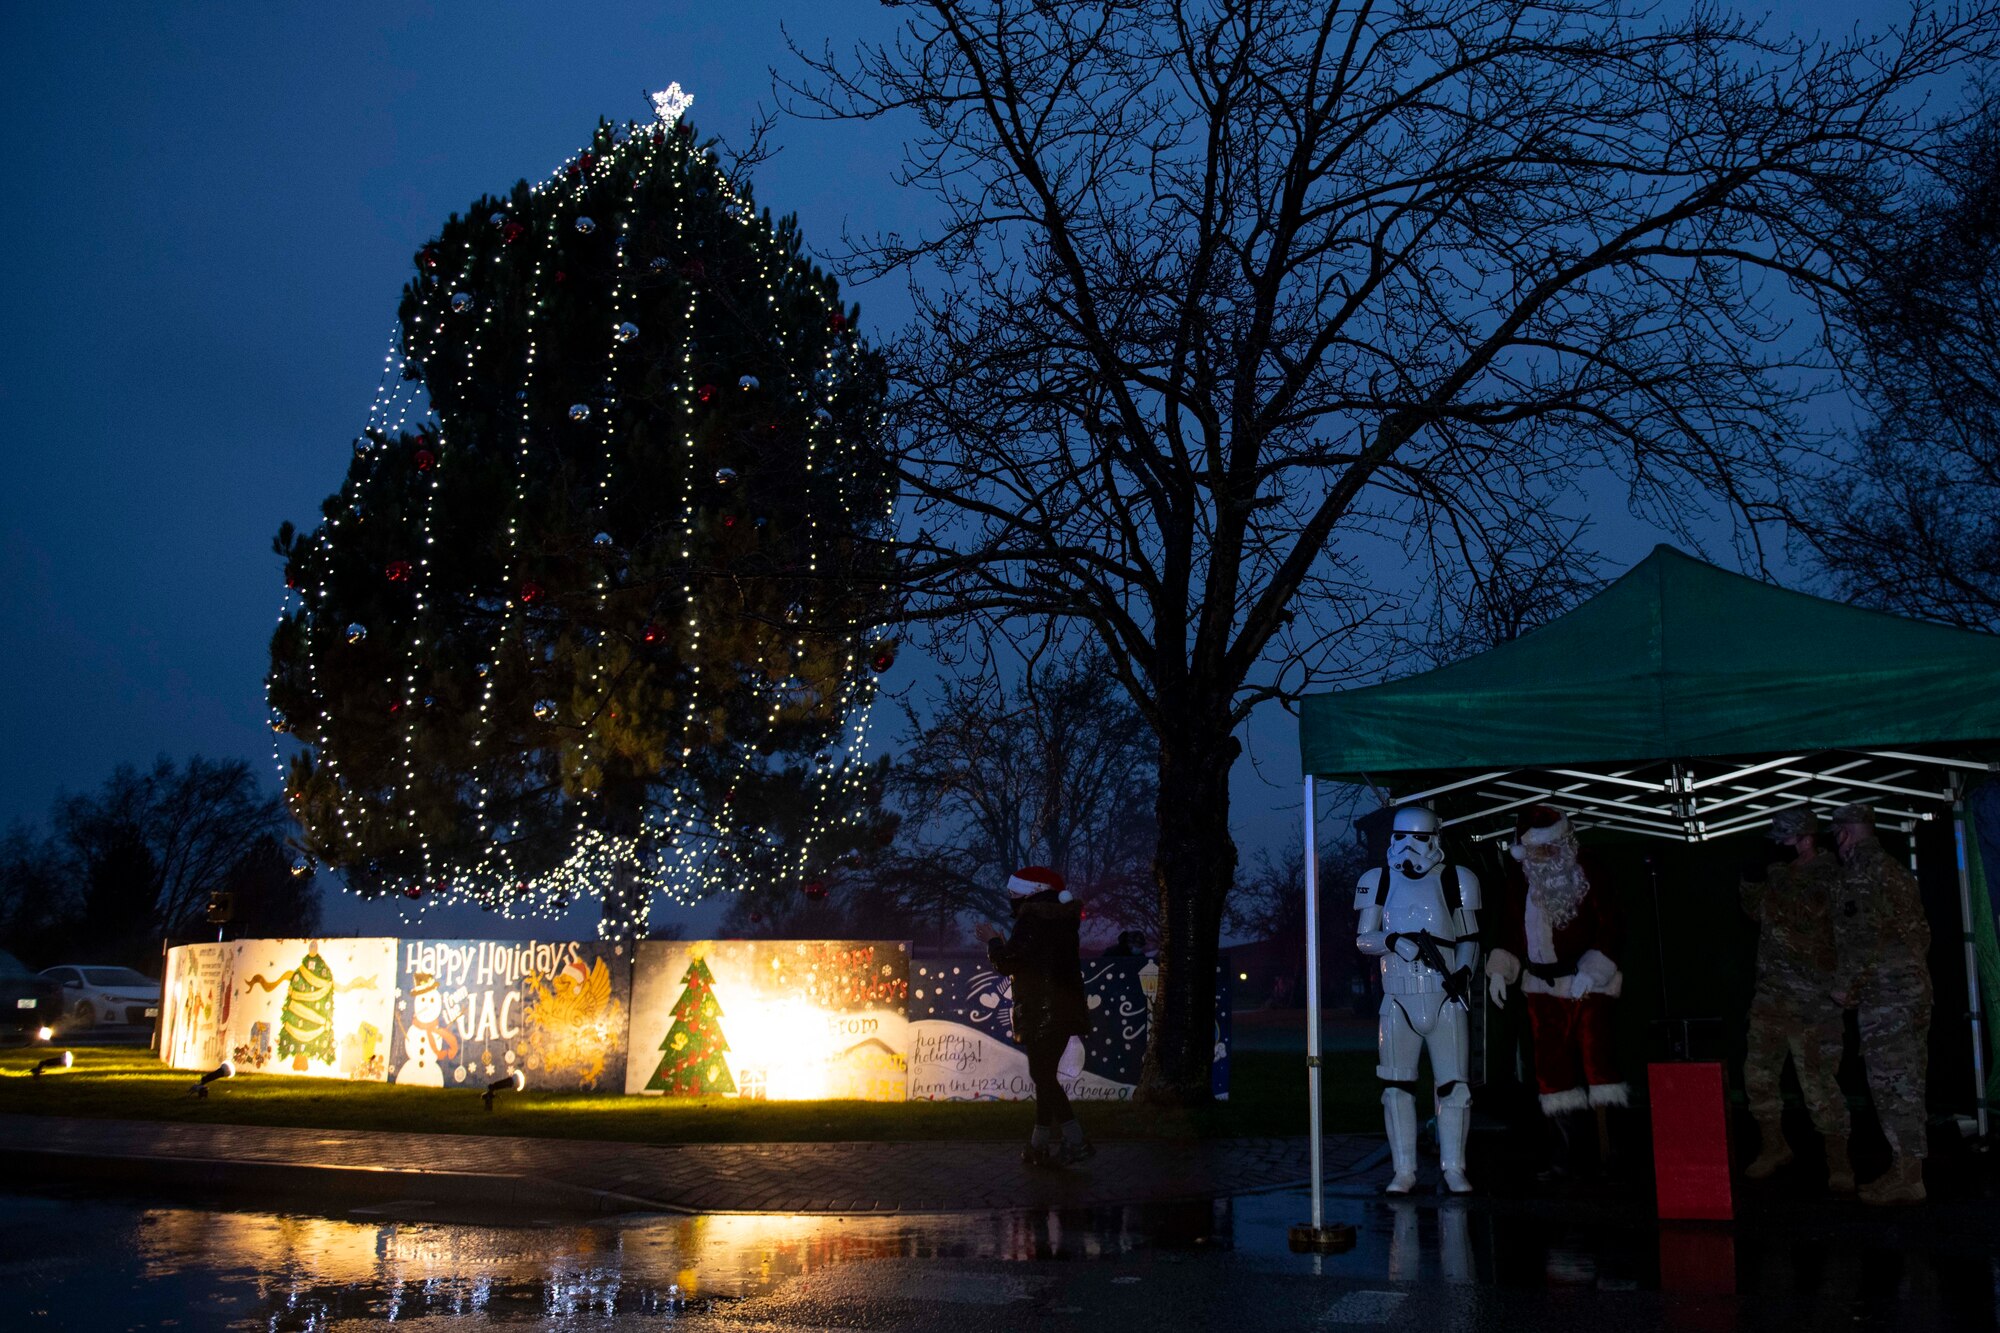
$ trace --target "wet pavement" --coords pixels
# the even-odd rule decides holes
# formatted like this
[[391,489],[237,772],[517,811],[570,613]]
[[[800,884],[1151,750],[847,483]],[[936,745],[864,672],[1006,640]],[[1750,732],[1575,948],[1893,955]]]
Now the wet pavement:
[[1659,1228],[1628,1200],[1501,1198],[1384,1200],[1358,1189],[1332,1198],[1331,1214],[1360,1228],[1355,1250],[1327,1258],[1290,1255],[1285,1230],[1306,1217],[1306,1196],[1294,1191],[1172,1203],[901,1216],[633,1215],[584,1223],[524,1215],[449,1216],[414,1200],[326,1215],[286,1201],[249,1211],[67,1189],[0,1195],[0,1329],[343,1329],[395,1324],[421,1329],[658,1327],[777,1332],[800,1329],[1320,1329],[1393,1325],[1438,1329],[1992,1329],[1999,1278],[1993,1205],[1975,1199],[1887,1216],[1815,1200],[1769,1200],[1733,1227]]

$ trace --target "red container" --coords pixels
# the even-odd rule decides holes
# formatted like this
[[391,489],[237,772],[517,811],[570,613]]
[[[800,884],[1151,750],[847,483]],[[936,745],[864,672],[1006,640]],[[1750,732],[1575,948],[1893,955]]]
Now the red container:
[[1652,1117],[1658,1215],[1661,1219],[1728,1220],[1734,1217],[1722,1064],[1708,1061],[1649,1064],[1649,1094]]

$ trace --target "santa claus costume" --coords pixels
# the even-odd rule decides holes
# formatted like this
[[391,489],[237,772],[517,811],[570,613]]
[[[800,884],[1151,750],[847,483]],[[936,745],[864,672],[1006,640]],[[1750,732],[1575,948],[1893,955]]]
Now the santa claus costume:
[[1626,1106],[1630,1095],[1615,1058],[1613,1019],[1623,980],[1617,961],[1623,947],[1615,905],[1609,892],[1579,857],[1575,835],[1568,818],[1552,807],[1536,805],[1521,814],[1512,851],[1522,870],[1500,912],[1498,942],[1488,957],[1489,998],[1503,1008],[1508,988],[1518,982],[1525,998],[1541,1109],[1562,1129],[1565,1145],[1573,1145],[1575,1123],[1597,1108]]

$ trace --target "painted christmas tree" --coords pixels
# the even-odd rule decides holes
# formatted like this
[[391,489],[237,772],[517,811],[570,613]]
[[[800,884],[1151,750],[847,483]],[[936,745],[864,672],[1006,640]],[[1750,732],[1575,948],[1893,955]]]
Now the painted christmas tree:
[[332,1065],[336,1059],[333,1020],[335,984],[331,969],[313,945],[292,973],[282,1011],[277,1050],[280,1057],[293,1056],[292,1069],[304,1072],[310,1058]]
[[684,991],[671,1012],[675,1020],[660,1045],[663,1058],[646,1088],[675,1096],[734,1094],[737,1090],[724,1056],[729,1047],[717,1020],[723,1015],[714,995],[714,979],[704,959],[696,958],[683,976]]

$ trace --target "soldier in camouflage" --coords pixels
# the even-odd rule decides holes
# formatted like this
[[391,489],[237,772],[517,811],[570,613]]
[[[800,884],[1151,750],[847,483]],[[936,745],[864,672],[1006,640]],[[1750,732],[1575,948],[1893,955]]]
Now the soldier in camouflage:
[[1849,1111],[1836,1079],[1843,1038],[1841,1011],[1826,990],[1837,961],[1831,907],[1841,888],[1841,869],[1830,849],[1820,849],[1818,824],[1810,809],[1781,810],[1773,819],[1769,837],[1795,851],[1793,862],[1747,868],[1740,890],[1744,911],[1759,923],[1757,983],[1749,1015],[1744,1077],[1749,1104],[1761,1134],[1760,1154],[1745,1170],[1750,1179],[1765,1179],[1794,1160],[1782,1130],[1781,1074],[1788,1054],[1792,1058],[1811,1119],[1824,1140],[1829,1189],[1847,1194],[1856,1188],[1848,1151]]
[[1927,965],[1929,930],[1914,875],[1890,856],[1877,839],[1873,811],[1863,804],[1842,807],[1830,816],[1843,864],[1840,889],[1833,916],[1837,961],[1832,995],[1837,1003],[1857,1010],[1861,1049],[1874,1106],[1894,1156],[1888,1172],[1860,1188],[1862,1202],[1874,1204],[1919,1203],[1925,1198],[1922,1161],[1926,1154],[1926,1065],[1933,992]]

